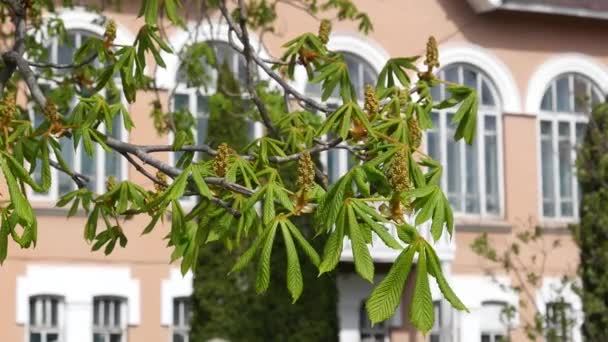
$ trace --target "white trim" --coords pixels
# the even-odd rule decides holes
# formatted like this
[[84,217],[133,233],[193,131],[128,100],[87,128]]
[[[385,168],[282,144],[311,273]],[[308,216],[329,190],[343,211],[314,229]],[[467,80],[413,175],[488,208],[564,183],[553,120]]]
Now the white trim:
[[467,63],[476,66],[487,74],[492,80],[499,94],[502,111],[514,114],[521,114],[521,98],[520,93],[514,78],[510,70],[499,58],[483,47],[476,45],[462,42],[456,43],[450,42],[439,46],[439,60],[442,67],[455,63]]
[[559,300],[561,297],[567,303],[571,305],[575,320],[574,327],[572,332],[573,342],[583,342],[581,331],[584,317],[583,316],[583,310],[581,298],[574,292],[570,283],[565,286],[564,285],[561,278],[555,277],[544,277],[543,280],[542,286],[537,290],[536,295],[537,306],[539,307],[539,313],[544,316],[546,312],[546,304],[552,302]]
[[161,315],[160,319],[163,326],[172,326],[173,308],[173,299],[179,297],[187,297],[191,295],[193,291],[193,275],[191,271],[182,276],[181,271],[177,268],[172,268],[170,271],[170,275],[168,279],[164,279],[161,283]]
[[608,68],[601,63],[586,55],[575,53],[567,53],[553,57],[545,62],[533,73],[528,82],[526,102],[525,103],[525,111],[528,113],[537,114],[540,110],[541,103],[544,93],[551,81],[562,74],[571,72],[581,74],[589,78],[599,86],[601,91],[605,94],[608,89]]
[[470,311],[470,313],[456,311],[455,323],[458,337],[460,341],[480,341],[481,331],[481,326],[480,322],[484,319],[480,316],[483,302],[495,301],[504,302],[516,308],[516,315],[513,324],[514,329],[519,325],[519,319],[518,315],[519,305],[519,297],[515,292],[509,290],[511,282],[509,278],[505,276],[496,277],[495,281],[490,276],[472,276],[454,275],[450,278],[450,282],[455,292]]
[[125,297],[127,301],[128,317],[127,324],[132,325],[140,325],[140,281],[132,278],[131,272],[128,267],[91,265],[87,266],[76,266],[60,264],[37,264],[27,266],[25,274],[17,278],[16,307],[16,323],[20,325],[27,325],[29,313],[29,297],[34,295],[49,294],[63,296],[65,312],[65,337],[62,342],[84,342],[92,340],[93,313],[93,297],[103,295],[112,295]]
[[[229,27],[226,23],[205,21],[202,23],[189,23],[186,30],[180,29],[175,32],[168,40],[174,52],[169,53],[161,50],[161,57],[166,64],[166,68],[157,67],[155,75],[156,82],[156,86],[162,89],[171,90],[177,85],[176,78],[179,67],[179,54],[184,47],[195,42],[200,42],[213,40],[214,41],[230,42],[229,35]],[[251,45],[256,51],[260,57],[266,59],[270,56],[256,34],[250,33],[249,39]],[[265,73],[259,72],[260,78],[269,79]],[[232,37],[235,44],[240,45],[238,39],[233,35]]]
[[[109,17],[105,17],[99,14],[87,10],[83,7],[75,7],[73,8],[61,8],[53,15],[47,15],[47,20],[50,18],[55,17],[62,20],[66,31],[78,29],[88,31],[94,33],[102,38],[106,29],[98,23],[103,22],[104,18],[109,19]],[[135,40],[135,36],[125,27],[117,22],[117,28],[115,44],[126,45],[132,45]]]
[[[347,52],[358,56],[368,62],[374,69],[378,75],[391,56],[385,51],[381,45],[364,36],[354,33],[336,32],[338,33],[332,33],[326,47],[331,51]],[[294,87],[304,95],[308,81],[307,73],[304,67],[298,65],[295,70],[294,75]]]

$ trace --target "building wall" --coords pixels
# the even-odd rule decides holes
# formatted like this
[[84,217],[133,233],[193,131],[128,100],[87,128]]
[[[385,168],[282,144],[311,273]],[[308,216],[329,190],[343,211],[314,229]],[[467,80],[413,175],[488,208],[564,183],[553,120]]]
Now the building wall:
[[[465,1],[435,0],[429,1],[399,0],[361,1],[356,2],[373,20],[375,31],[365,38],[350,23],[336,23],[333,40],[348,36],[369,46],[362,53],[369,56],[406,56],[423,54],[428,35],[435,35],[440,45],[440,53],[456,46],[483,54],[498,71],[506,71],[497,87],[506,91],[502,95],[503,104],[508,106],[502,118],[503,157],[504,217],[497,220],[480,217],[457,217],[456,254],[450,268],[455,287],[472,310],[471,317],[459,316],[461,322],[460,341],[471,341],[475,333],[467,335],[465,331],[475,331],[479,318],[476,313],[482,300],[476,285],[489,283],[481,271],[482,263],[468,246],[482,232],[488,232],[492,240],[500,243],[512,238],[516,229],[530,223],[547,227],[548,239],[559,238],[564,239],[559,258],[549,258],[546,269],[547,275],[574,274],[578,257],[576,248],[564,230],[565,223],[548,222],[539,217],[540,179],[539,175],[538,122],[533,104],[541,99],[529,99],[528,95],[534,91],[531,81],[539,69],[557,57],[570,53],[576,53],[604,68],[608,62],[608,48],[601,42],[608,27],[608,21],[580,18],[509,12],[497,12],[477,15]],[[168,293],[188,291],[187,280],[179,280],[168,261],[170,253],[162,239],[169,227],[160,225],[151,234],[141,237],[140,233],[147,223],[147,218],[136,217],[124,226],[130,241],[126,249],[117,248],[109,257],[97,252],[92,253],[82,237],[85,219],[82,214],[66,220],[66,210],[51,208],[52,203],[36,203],[39,220],[39,240],[35,249],[22,250],[14,245],[10,246],[8,259],[0,269],[0,336],[7,341],[25,341],[25,322],[20,321],[17,301],[23,289],[17,286],[28,279],[36,279],[36,272],[65,269],[74,278],[64,279],[65,289],[78,288],[79,277],[95,270],[108,269],[126,274],[139,302],[137,307],[130,306],[129,341],[165,341],[169,340]],[[282,43],[297,34],[317,30],[317,23],[288,6],[279,4],[280,11],[276,36],[267,35],[264,43],[270,55],[279,56]],[[158,137],[154,131],[149,115],[154,94],[139,92],[137,102],[129,106],[136,128],[129,141],[140,144],[168,143],[168,137]],[[346,293],[364,295],[369,289],[361,287],[347,274],[340,281],[342,291],[340,307],[345,313],[340,319],[354,322]],[[422,341],[422,337],[414,331],[407,321],[407,294],[400,320],[391,327],[393,341]],[[122,4],[124,13],[106,12],[134,37],[143,20],[134,19],[138,5]],[[150,181],[130,167],[129,178],[149,187]],[[342,341],[356,341],[357,332],[345,323],[343,334],[351,334]],[[160,92],[163,105],[168,105],[168,88]],[[180,36],[177,29],[167,28],[169,37]],[[156,70],[150,57],[149,75],[154,75]],[[489,70],[489,77],[501,77]],[[166,160],[167,155],[158,154],[159,158]],[[517,341],[523,337],[520,331]],[[409,282],[406,292],[411,290]]]

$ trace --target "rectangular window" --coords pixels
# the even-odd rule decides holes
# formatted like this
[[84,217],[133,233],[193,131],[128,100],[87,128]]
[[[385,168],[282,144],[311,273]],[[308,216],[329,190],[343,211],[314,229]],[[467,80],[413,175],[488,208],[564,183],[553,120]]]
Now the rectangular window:
[[[461,163],[462,143],[462,141],[456,143],[452,138],[455,132],[455,128],[453,125],[449,125],[447,131],[446,145],[447,161],[447,177],[448,199],[453,206],[455,211],[463,211],[463,201],[461,197],[463,183],[461,178],[461,174],[463,167]],[[452,121],[454,114],[448,114],[446,119],[448,123]]]
[[93,342],[122,342],[126,341],[126,317],[127,315],[126,300],[119,297],[110,297],[105,296],[101,297],[95,297],[93,301]]
[[573,216],[573,199],[572,197],[573,191],[572,192],[573,166],[572,156],[573,148],[570,142],[570,123],[566,122],[559,122],[558,127],[558,140],[559,162],[559,181],[561,216]]
[[60,322],[62,321],[63,311],[63,302],[62,297],[42,295],[30,297],[29,308],[29,342],[56,342],[60,341],[61,337]]
[[546,308],[546,318],[547,322],[546,337],[548,341],[572,342],[572,329],[574,325],[574,321],[572,311],[572,306],[562,299],[554,302],[547,303]]
[[184,297],[175,298],[173,302],[173,315],[172,338],[172,342],[188,342],[189,340],[190,324],[192,313],[191,303],[190,298]]
[[486,182],[485,186],[486,196],[486,212],[492,214],[498,215],[500,211],[499,188],[498,180],[499,176],[498,163],[498,143],[496,119],[494,116],[486,115],[484,118],[485,133],[484,131],[484,145],[485,178]]

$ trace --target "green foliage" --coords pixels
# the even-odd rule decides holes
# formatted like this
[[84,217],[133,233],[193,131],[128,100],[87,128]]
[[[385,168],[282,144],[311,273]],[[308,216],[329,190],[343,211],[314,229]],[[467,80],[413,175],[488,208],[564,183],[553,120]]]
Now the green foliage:
[[608,103],[602,103],[595,107],[591,115],[583,143],[578,152],[577,165],[577,173],[582,195],[580,210],[580,223],[574,230],[575,239],[580,247],[580,261],[579,272],[582,285],[580,289],[584,313],[583,334],[586,341],[599,341],[608,339],[608,333],[605,328],[608,323],[608,304],[607,300],[608,288],[608,276],[606,270],[608,255],[605,236],[608,232],[607,217],[605,208],[608,201],[608,189],[605,185],[608,175],[608,150],[605,143],[608,137]]

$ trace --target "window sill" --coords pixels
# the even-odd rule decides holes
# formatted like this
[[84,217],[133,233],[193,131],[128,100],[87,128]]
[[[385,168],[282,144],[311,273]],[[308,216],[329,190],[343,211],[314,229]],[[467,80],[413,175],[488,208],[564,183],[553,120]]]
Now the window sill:
[[570,226],[578,224],[580,220],[572,218],[574,219],[544,219],[540,222],[540,226],[545,233],[562,234],[571,234]]
[[470,232],[480,233],[485,232],[506,233],[510,233],[512,230],[512,224],[504,220],[499,218],[476,217],[455,217],[455,226],[457,231]]

